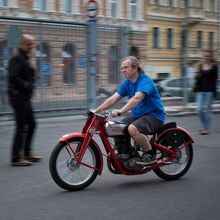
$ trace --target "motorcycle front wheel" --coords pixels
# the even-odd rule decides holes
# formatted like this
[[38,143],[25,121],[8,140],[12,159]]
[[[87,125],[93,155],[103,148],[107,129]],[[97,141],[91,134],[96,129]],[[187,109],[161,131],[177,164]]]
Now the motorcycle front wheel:
[[49,164],[50,173],[53,179],[57,185],[66,190],[70,191],[74,191],[81,190],[85,188],[91,184],[95,179],[97,177],[100,160],[100,156],[97,150],[94,146],[90,144],[87,149],[80,164],[77,163],[76,157],[81,147],[83,142],[83,138],[74,138],[65,142],[62,141],[57,144],[53,150],[50,157]]
[[[156,175],[165,180],[176,180],[183,176],[189,169],[191,165],[193,157],[193,149],[192,144],[189,144],[183,143],[185,147],[181,147],[178,152],[175,158],[171,161],[164,163],[164,165],[160,167],[155,169],[154,172]],[[157,157],[166,157],[166,155],[163,155],[163,152],[157,152]],[[161,145],[167,144],[164,142],[166,141],[162,139],[160,142]]]

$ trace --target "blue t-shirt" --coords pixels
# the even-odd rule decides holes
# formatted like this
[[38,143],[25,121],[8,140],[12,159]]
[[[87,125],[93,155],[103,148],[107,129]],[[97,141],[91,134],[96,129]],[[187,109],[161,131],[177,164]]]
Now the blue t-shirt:
[[133,109],[131,111],[133,117],[137,118],[145,115],[149,115],[159,120],[163,123],[165,122],[166,116],[165,110],[161,101],[159,93],[153,81],[153,80],[143,73],[140,73],[135,83],[132,83],[130,80],[126,79],[121,83],[117,91],[118,94],[123,97],[127,96],[130,98],[134,96],[136,92],[142,92],[146,94],[144,99]]

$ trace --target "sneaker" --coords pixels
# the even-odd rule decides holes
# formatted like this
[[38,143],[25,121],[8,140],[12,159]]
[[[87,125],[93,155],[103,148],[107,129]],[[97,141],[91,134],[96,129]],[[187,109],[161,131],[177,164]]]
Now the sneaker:
[[150,154],[146,153],[144,153],[141,157],[139,161],[136,162],[137,164],[142,165],[150,165],[156,163],[156,158],[155,154],[154,156]]
[[11,166],[20,166],[18,167],[31,166],[32,164],[32,162],[22,159],[17,160],[19,161],[13,162],[12,161]]
[[35,155],[31,155],[29,156],[25,156],[24,159],[30,162],[40,162],[43,158],[43,157]]
[[201,135],[205,135],[209,134],[209,131],[206,129],[200,129],[199,131]]

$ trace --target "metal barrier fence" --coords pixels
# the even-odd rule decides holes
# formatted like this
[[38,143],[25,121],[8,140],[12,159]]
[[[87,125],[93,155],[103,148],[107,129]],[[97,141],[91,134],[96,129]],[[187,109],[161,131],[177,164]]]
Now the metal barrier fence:
[[[4,114],[11,113],[11,109],[7,102],[7,97],[5,91],[7,86],[6,84],[7,72],[6,70],[9,59],[15,51],[15,48],[9,46],[15,42],[17,32],[32,34],[36,39],[36,49],[33,55],[32,62],[36,70],[36,83],[37,87],[33,99],[34,109],[41,112],[57,110],[71,110],[80,110],[89,108],[88,104],[87,93],[88,89],[87,76],[88,59],[87,48],[87,23],[53,22],[39,20],[4,18],[0,18],[1,25],[0,30],[0,87],[1,97],[0,114]],[[129,31],[124,27],[97,25],[97,71],[96,88],[98,101],[103,96],[109,96],[115,89],[121,79],[119,68],[119,62],[122,57],[128,54],[128,39]],[[9,35],[13,32],[13,36]]]

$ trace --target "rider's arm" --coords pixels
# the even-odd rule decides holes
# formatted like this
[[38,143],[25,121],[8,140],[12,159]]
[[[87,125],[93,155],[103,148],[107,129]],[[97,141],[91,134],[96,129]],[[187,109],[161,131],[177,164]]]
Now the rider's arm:
[[123,107],[119,110],[121,114],[129,111],[135,107],[144,99],[146,94],[142,92],[137,92]]
[[95,111],[95,113],[97,113],[104,110],[109,109],[111,107],[122,98],[117,92],[115,93],[110,97],[103,102]]

